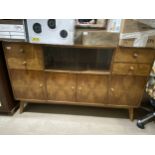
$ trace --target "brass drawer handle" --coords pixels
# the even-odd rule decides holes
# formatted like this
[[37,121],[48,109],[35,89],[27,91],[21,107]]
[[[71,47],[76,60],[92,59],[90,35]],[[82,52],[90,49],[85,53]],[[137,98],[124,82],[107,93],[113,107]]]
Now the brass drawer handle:
[[24,60],[22,64],[25,65],[28,63],[25,61]]
[[137,58],[138,56],[137,52],[136,54],[135,52],[133,55],[134,58]]
[[11,50],[11,48],[12,47],[8,46],[7,45],[6,50]]

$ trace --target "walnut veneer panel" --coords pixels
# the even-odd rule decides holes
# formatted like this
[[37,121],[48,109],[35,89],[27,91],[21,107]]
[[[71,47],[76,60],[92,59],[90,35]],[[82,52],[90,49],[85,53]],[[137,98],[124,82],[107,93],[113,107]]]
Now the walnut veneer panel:
[[27,44],[21,43],[3,43],[3,46],[5,51],[5,55],[8,66],[8,68],[13,69],[23,69],[38,70],[42,70],[43,68],[43,61],[42,50],[40,46],[36,45]]
[[57,73],[47,72],[46,75],[47,94],[48,100],[52,100],[65,101],[75,101],[76,97],[75,94],[76,96],[76,76],[75,74],[61,73]]
[[148,64],[143,64],[127,63],[114,63],[112,69],[112,74],[128,75],[136,75],[145,76],[149,75],[150,71],[152,67],[152,65]]
[[127,76],[113,75],[111,78],[109,93],[109,100],[110,104],[122,105],[137,106],[138,106],[141,100],[144,90],[147,78],[148,77],[134,76]]
[[82,102],[99,103],[103,103],[107,104],[108,102],[108,88],[109,80],[109,76],[103,75],[105,76],[95,75],[84,75],[80,74],[82,75],[77,75],[77,100],[78,102]]
[[25,52],[26,61],[26,65],[27,69],[34,70],[43,70],[44,67],[42,66],[44,66],[43,61],[43,56],[42,51],[43,53],[41,46],[37,45],[33,45],[32,47],[32,51]]
[[25,53],[23,51],[24,47],[27,52],[27,50],[31,50],[31,48],[28,48],[31,46],[27,46],[27,47],[22,44],[10,43],[3,43],[5,57],[8,65],[8,68],[13,69],[26,69],[25,62]]
[[155,51],[154,49],[150,49],[144,48],[145,49],[139,48],[118,48],[115,55],[114,60],[114,62],[124,62],[139,63],[150,63],[150,64],[154,61],[155,55]]
[[39,71],[35,71],[19,70],[10,70],[10,75],[12,83],[13,90],[14,92],[15,98],[20,99],[36,99],[41,100],[45,99],[46,94],[44,93],[46,92],[45,89],[44,72]]

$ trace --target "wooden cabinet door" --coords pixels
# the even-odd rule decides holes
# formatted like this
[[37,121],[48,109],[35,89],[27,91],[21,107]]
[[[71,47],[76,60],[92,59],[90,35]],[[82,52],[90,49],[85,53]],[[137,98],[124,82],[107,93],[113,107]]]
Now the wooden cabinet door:
[[146,77],[138,76],[127,76],[115,75],[111,77],[110,87],[109,91],[109,104],[114,105],[123,105],[138,106],[139,102],[140,103],[144,90],[146,83]]
[[117,47],[116,53],[114,58],[114,62],[123,62],[128,63],[126,62],[133,63],[145,63],[152,64],[155,58],[155,51],[154,49],[144,48],[127,48],[119,47],[118,49]]
[[12,85],[15,98],[20,99],[29,99],[44,100],[45,98],[45,90],[44,77],[44,73],[39,71],[35,71],[19,70],[10,70],[10,74],[11,80]]
[[76,76],[75,74],[63,73],[57,73],[47,72],[46,75],[47,92],[47,94],[48,100],[65,101],[75,101],[76,89]]
[[77,75],[77,101],[79,102],[96,103],[102,103],[107,104],[108,102],[108,90],[109,76],[103,75],[90,75],[87,74],[83,75]]

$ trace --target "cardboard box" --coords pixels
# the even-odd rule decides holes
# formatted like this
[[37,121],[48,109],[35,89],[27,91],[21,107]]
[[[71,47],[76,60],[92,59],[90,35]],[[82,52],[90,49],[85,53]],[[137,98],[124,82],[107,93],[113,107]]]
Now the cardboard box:
[[141,20],[125,19],[123,21],[122,19],[120,35],[119,46],[128,47],[142,47],[151,48],[155,48],[155,28],[150,24],[148,23],[154,23],[152,22]]
[[94,31],[86,32],[87,31],[83,32],[83,38],[82,36],[83,45],[95,46],[110,47],[117,47],[118,45],[119,37],[119,33],[114,33],[103,31]]
[[78,27],[75,31],[74,42],[76,45],[82,45],[83,43],[82,38],[83,40],[83,33],[86,32],[90,32],[95,30],[87,29],[78,29]]
[[121,19],[109,19],[107,23],[107,32],[113,32],[120,33],[121,21]]
[[153,28],[155,28],[155,19],[135,19],[135,20],[147,25]]
[[105,29],[107,25],[107,19],[92,19],[91,21],[87,23],[88,22],[84,23],[80,23],[77,19],[76,22],[76,27],[80,28],[84,28],[99,29]]

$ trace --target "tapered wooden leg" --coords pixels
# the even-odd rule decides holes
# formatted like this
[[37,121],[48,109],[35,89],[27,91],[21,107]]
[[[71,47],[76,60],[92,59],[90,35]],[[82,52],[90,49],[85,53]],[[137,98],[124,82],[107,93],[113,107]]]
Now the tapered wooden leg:
[[20,105],[20,114],[23,112],[24,108],[25,102],[22,102],[21,100]]
[[134,108],[129,108],[129,117],[132,122],[134,119]]

